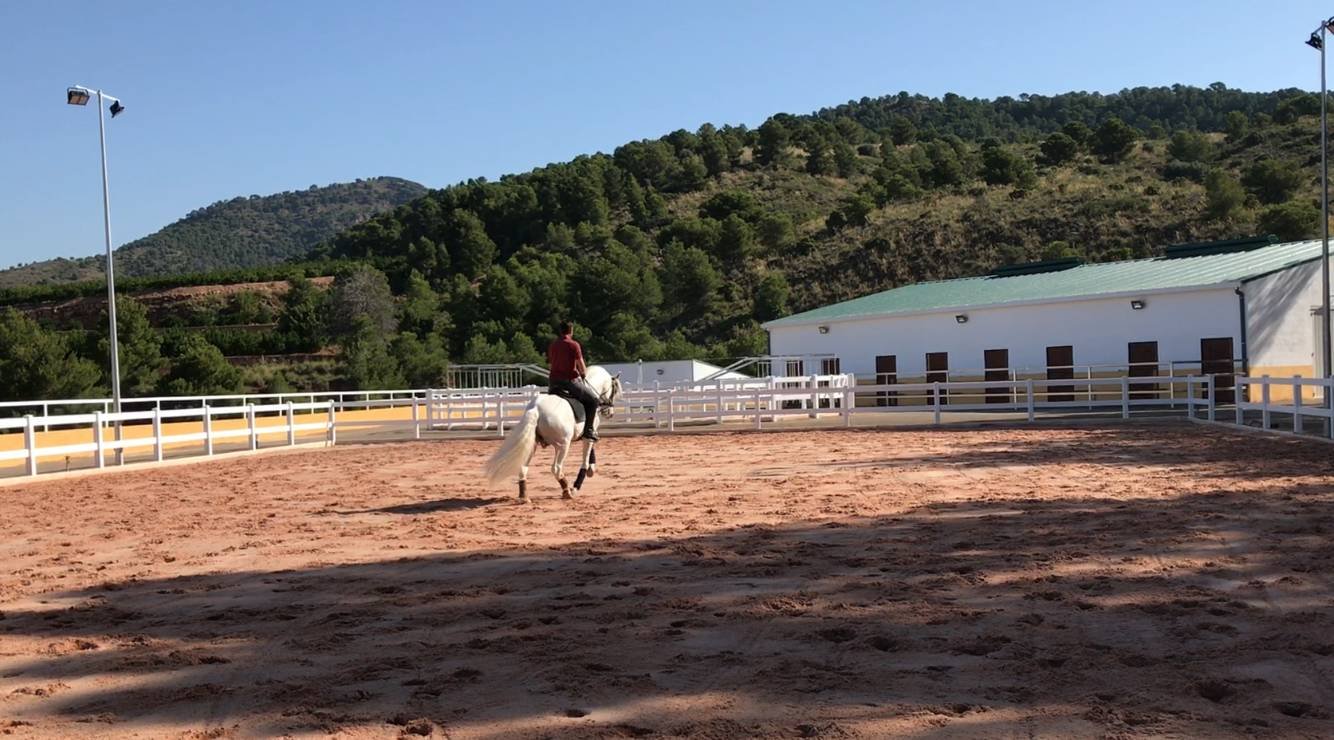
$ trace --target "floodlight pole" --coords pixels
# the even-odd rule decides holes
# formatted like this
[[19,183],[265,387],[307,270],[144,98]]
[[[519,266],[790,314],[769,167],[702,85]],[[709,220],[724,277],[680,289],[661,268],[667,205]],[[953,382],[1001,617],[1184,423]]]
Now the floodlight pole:
[[[96,94],[99,119],[99,138],[101,154],[103,199],[104,203],[104,232],[106,255],[106,276],[108,305],[110,364],[114,413],[118,414],[122,411],[114,270],[114,255],[111,235],[108,168],[105,129],[105,117],[104,104],[108,98],[119,106],[120,100],[112,96],[104,95],[103,91],[77,85],[72,88],[88,94]],[[115,438],[119,441],[121,437],[121,423],[118,419],[114,424]],[[119,464],[123,462],[123,448],[116,447],[116,459]],[[113,109],[113,116],[120,111]]]
[[[98,90],[99,135],[101,147],[103,195],[104,203],[104,230],[106,254],[106,275],[108,299],[110,359],[112,374],[112,388],[114,413],[120,414],[121,410],[120,370],[118,356],[118,343],[113,253],[110,219],[109,186],[103,103],[103,92]],[[118,421],[115,426],[119,431],[120,425]]]
[[[1325,51],[1328,26],[1333,19],[1321,22],[1320,31],[1321,126],[1322,242],[1321,274],[1322,278],[1322,319],[1321,324],[1322,378],[1329,379],[1331,374],[1330,279],[1328,166],[1327,162],[1328,144],[1326,69]],[[1329,408],[1331,400],[1327,391],[1323,395],[1323,405]]]

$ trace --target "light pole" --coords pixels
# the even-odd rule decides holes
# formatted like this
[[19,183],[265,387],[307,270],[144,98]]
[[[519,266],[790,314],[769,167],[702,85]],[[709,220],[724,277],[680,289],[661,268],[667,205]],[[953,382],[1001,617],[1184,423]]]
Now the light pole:
[[[75,85],[67,89],[67,104],[85,106],[93,94],[97,97],[99,118],[99,134],[101,149],[103,197],[104,203],[104,229],[106,253],[106,276],[108,300],[110,359],[114,412],[119,414],[121,410],[120,371],[119,364],[113,254],[110,225],[109,186],[103,106],[106,99],[111,101],[110,112],[113,119],[123,111],[124,107],[119,99],[105,94],[101,91]],[[118,420],[115,425],[117,439],[119,440],[121,426]],[[122,460],[123,449],[117,448],[116,456],[118,461]]]

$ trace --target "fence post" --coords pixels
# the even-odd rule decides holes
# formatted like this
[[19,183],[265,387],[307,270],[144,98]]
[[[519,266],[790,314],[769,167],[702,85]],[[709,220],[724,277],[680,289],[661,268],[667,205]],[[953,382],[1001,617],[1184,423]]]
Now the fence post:
[[330,446],[336,445],[337,440],[336,429],[336,402],[330,398],[328,409],[328,420],[327,439]]
[[811,391],[810,410],[809,418],[817,418],[819,410],[819,402],[818,375],[812,374],[809,379]]
[[1186,406],[1189,418],[1195,418],[1195,390],[1194,388],[1195,378],[1192,374],[1185,377],[1186,391]]
[[1034,382],[1031,378],[1025,380],[1025,389],[1026,399],[1027,417],[1029,422],[1035,421],[1035,401]]
[[161,421],[161,410],[160,405],[156,405],[153,411],[152,424],[152,429],[154,440],[154,455],[155,461],[160,462],[163,460],[163,449]]
[[658,380],[654,380],[654,399],[653,424],[655,430],[660,428],[661,402],[661,382]]
[[1121,386],[1122,414],[1123,419],[1129,419],[1130,398],[1129,383],[1127,376],[1121,376],[1120,380]]
[[[414,439],[421,439],[421,432],[420,413],[419,409],[420,405],[419,400],[414,393],[412,408],[412,420],[414,427]],[[428,416],[429,414],[429,406],[428,408]]]
[[286,409],[287,431],[288,445],[292,446],[296,444],[296,435],[293,402],[289,400],[286,403]]
[[1262,375],[1262,398],[1261,402],[1262,420],[1262,428],[1266,430],[1270,429],[1271,416],[1269,407],[1270,401],[1270,392],[1269,375]]
[[754,391],[755,426],[756,430],[762,430],[762,418],[760,396],[760,392],[758,389]]
[[717,424],[722,425],[724,421],[724,396],[722,380],[718,378],[717,383],[717,406],[716,410],[717,414]]
[[44,420],[42,427],[42,431],[45,432],[49,431],[49,422],[46,420],[50,417],[49,408],[49,404],[44,401],[41,405],[42,416]]
[[38,472],[38,464],[36,434],[34,418],[30,413],[24,416],[26,421],[24,430],[25,448],[27,455],[27,474],[34,477]]
[[1207,378],[1207,383],[1206,387],[1208,395],[1207,418],[1210,422],[1216,421],[1216,400],[1217,390],[1216,385],[1217,379],[1217,375],[1209,375]]
[[1237,385],[1237,393],[1235,401],[1234,410],[1235,423],[1240,426],[1244,424],[1243,396],[1248,403],[1251,386],[1250,382],[1240,381]]
[[251,451],[258,449],[258,435],[256,423],[256,416],[253,402],[246,405],[247,410],[246,414],[249,436],[249,448]]
[[214,453],[214,443],[212,427],[212,419],[211,408],[206,401],[202,410],[203,414],[203,426],[205,438],[205,454],[211,457]]
[[938,380],[932,383],[932,400],[934,415],[934,424],[938,426],[941,424],[941,407],[940,384]]
[[[504,426],[506,406],[503,392],[497,404],[497,435],[504,438]],[[593,419],[586,419],[586,425],[593,425]]]
[[852,425],[852,416],[856,401],[855,395],[853,387],[850,385],[844,388],[842,403],[842,408],[845,428],[850,428]]
[[105,468],[105,447],[102,411],[94,411],[94,442],[96,450],[96,468]]
[[1293,401],[1294,409],[1293,420],[1294,432],[1300,434],[1304,432],[1303,411],[1302,384],[1300,383],[1301,375],[1294,376],[1293,395]]
[[674,431],[675,429],[674,388],[669,388],[667,392],[667,415],[668,431]]

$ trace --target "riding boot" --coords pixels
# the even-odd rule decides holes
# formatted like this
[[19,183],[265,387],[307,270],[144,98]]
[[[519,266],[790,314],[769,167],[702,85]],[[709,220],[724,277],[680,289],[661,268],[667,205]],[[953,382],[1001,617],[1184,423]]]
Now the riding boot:
[[585,420],[584,429],[581,438],[587,440],[595,442],[599,439],[594,427],[594,423],[598,410],[598,404],[595,402],[584,401],[585,415]]

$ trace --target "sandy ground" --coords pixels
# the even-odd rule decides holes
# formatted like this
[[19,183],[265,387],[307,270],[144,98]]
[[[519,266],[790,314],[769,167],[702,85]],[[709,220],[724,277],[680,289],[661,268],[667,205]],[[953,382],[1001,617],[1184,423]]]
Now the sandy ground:
[[23,736],[653,737],[1102,736],[1329,736],[1334,733],[1334,487],[1334,446],[1175,423],[1108,427],[712,434],[605,439],[601,472],[569,503],[545,470],[535,474],[528,506],[481,485],[475,472],[496,441],[436,441],[339,447],[43,483],[0,490],[0,734]]

